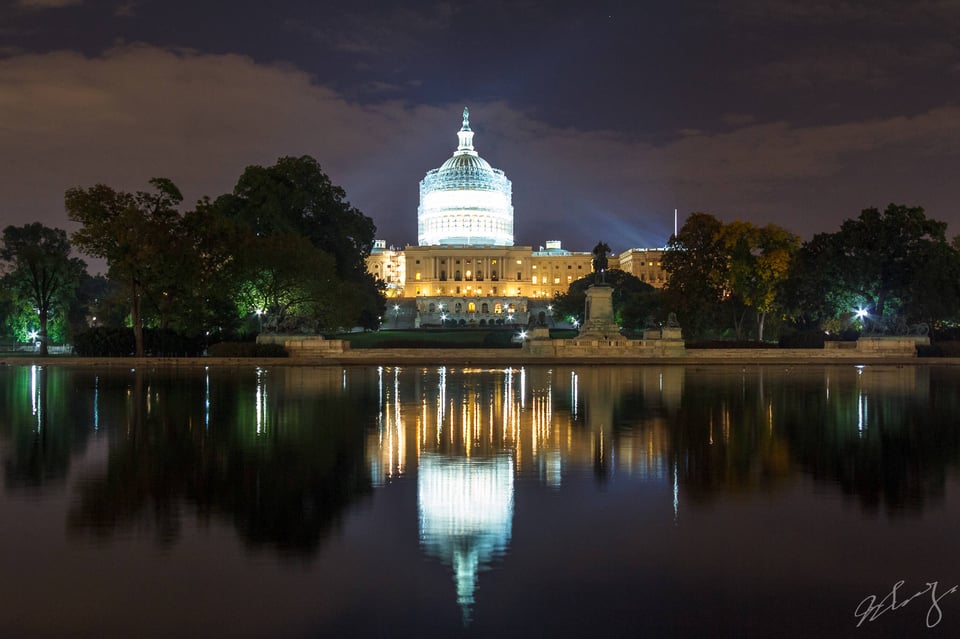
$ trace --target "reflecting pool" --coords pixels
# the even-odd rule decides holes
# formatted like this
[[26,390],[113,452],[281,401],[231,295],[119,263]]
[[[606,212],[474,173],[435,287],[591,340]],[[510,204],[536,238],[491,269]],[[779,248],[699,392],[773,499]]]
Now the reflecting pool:
[[960,480],[960,368],[940,366],[606,366],[491,368],[436,367],[108,368],[0,367],[0,635],[15,637],[135,637],[208,636],[253,637],[584,637],[934,637],[960,634]]

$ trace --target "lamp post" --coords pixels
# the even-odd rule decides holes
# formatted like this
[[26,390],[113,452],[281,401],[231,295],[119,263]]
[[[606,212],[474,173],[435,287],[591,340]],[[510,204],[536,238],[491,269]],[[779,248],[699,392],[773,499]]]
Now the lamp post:
[[393,309],[395,313],[395,327],[398,328],[399,326],[399,310],[400,308],[398,304],[394,304]]
[[264,313],[263,309],[258,308],[254,311],[258,318],[259,332],[261,335],[263,331],[262,318]]

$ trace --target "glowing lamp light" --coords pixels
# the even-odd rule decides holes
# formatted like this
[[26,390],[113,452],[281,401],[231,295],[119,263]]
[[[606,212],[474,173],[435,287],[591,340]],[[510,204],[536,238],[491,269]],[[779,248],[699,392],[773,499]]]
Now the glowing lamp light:
[[32,341],[36,340],[39,334],[37,331],[31,331],[29,332],[28,333],[28,338],[31,342]]
[[856,312],[856,317],[861,319],[867,316],[868,312],[864,309],[860,308],[857,308],[855,312]]

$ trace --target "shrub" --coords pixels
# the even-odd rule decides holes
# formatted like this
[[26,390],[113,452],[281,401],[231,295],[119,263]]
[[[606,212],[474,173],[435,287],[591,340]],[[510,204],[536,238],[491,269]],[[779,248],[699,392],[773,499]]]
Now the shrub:
[[288,353],[282,345],[278,344],[258,344],[254,342],[222,342],[211,345],[208,350],[208,355],[212,357],[261,357],[265,358],[276,357],[287,357]]
[[74,339],[74,351],[76,355],[83,357],[115,357],[132,356],[135,351],[135,343],[132,329],[124,328],[95,327],[77,334]]
[[824,348],[825,336],[822,330],[816,329],[811,330],[803,330],[791,333],[786,333],[780,336],[779,341],[779,347],[787,349],[795,348],[814,349],[820,349]]
[[[135,351],[135,342],[132,328],[95,327],[77,334],[74,340],[74,352],[81,357],[121,357],[132,356]],[[144,329],[144,351],[146,356],[200,356],[203,351],[203,340],[199,337],[192,337],[167,329]]]

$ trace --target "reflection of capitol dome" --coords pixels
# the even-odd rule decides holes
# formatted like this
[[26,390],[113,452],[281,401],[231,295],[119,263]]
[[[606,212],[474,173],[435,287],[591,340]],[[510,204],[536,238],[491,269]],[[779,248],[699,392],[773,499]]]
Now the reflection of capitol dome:
[[462,129],[458,132],[459,144],[453,156],[437,169],[430,170],[420,184],[420,205],[418,211],[418,245],[482,245],[513,246],[513,226],[512,184],[501,170],[495,169],[474,150],[468,110],[464,108]]
[[510,540],[513,514],[513,459],[508,455],[499,455],[492,458],[472,459],[425,454],[419,461],[418,480],[418,495],[420,542],[426,552],[453,567],[455,575],[458,603],[462,609],[465,623],[469,621],[479,571],[495,558],[505,552]]

